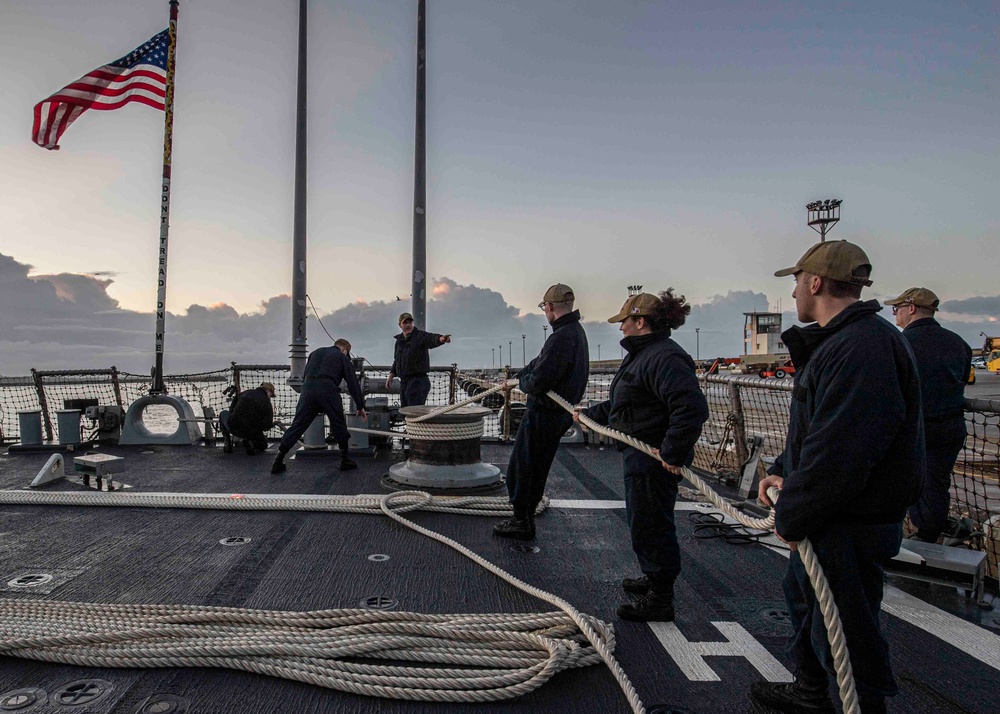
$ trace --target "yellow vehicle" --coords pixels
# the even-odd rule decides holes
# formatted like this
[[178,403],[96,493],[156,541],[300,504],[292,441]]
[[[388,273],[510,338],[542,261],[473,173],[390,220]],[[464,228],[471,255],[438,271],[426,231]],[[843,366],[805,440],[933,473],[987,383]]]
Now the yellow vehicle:
[[983,333],[980,334],[985,338],[982,353],[986,363],[986,368],[991,372],[1000,373],[1000,337],[991,337],[987,336]]

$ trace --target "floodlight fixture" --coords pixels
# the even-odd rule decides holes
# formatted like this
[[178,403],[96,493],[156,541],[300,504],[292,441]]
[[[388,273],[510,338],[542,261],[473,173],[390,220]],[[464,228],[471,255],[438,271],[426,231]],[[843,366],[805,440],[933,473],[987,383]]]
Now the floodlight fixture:
[[840,207],[843,201],[839,199],[826,199],[814,201],[806,205],[807,211],[807,224],[814,230],[820,234],[821,242],[825,241],[826,235],[840,219]]
[[628,292],[628,296],[631,297],[639,294],[642,292],[643,286],[641,285],[633,285],[627,286]]

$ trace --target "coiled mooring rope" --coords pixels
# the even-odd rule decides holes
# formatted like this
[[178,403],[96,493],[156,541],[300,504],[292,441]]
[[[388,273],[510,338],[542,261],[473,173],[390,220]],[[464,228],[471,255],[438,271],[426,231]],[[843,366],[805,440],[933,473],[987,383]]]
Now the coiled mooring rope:
[[[838,609],[821,565],[809,540],[798,541],[798,551],[809,577],[822,611],[834,660],[839,692],[845,714],[860,714],[851,664]],[[718,508],[742,524],[752,528],[770,531],[774,528],[775,519],[773,510],[767,518],[761,519],[748,517],[721,498],[706,482],[688,468],[683,468],[683,475],[689,481]],[[663,461],[657,449],[629,435],[597,423],[581,412],[578,418],[587,428],[626,444],[659,461]],[[555,392],[549,391],[546,395],[571,414],[577,413],[575,407]],[[772,487],[767,492],[772,503],[776,502],[780,492]]]
[[[520,696],[535,689],[561,670],[606,662],[636,714],[646,712],[635,689],[613,655],[615,644],[613,626],[577,610],[561,598],[529,585],[456,542],[403,518],[400,513],[417,510],[496,516],[514,512],[507,500],[496,497],[441,497],[422,492],[399,492],[383,496],[274,496],[263,494],[193,494],[0,491],[0,503],[15,505],[78,505],[117,507],[161,507],[239,510],[293,510],[384,514],[410,528],[451,547],[518,588],[561,609],[562,613],[467,615],[439,615],[347,609],[309,612],[282,612],[201,606],[93,604],[30,600],[0,601],[0,653],[35,660],[104,667],[224,667],[295,680],[363,695],[423,701],[456,702],[496,701]],[[484,668],[468,669],[391,666],[342,662],[339,658],[393,660]]]
[[[421,701],[456,702],[496,701],[524,695],[565,669],[607,662],[621,683],[635,712],[644,711],[633,688],[612,655],[615,643],[612,625],[581,613],[560,598],[522,582],[451,539],[418,526],[399,514],[416,509],[494,515],[501,509],[499,497],[435,497],[423,492],[400,492],[384,496],[288,498],[261,496],[174,496],[170,494],[106,494],[2,492],[4,503],[69,503],[112,506],[153,505],[192,508],[331,510],[364,513],[378,512],[451,547],[522,590],[560,608],[563,612],[518,614],[444,615],[347,609],[307,612],[283,612],[204,606],[98,604],[30,600],[0,600],[0,653],[24,658],[86,666],[115,667],[224,667],[295,680],[357,694]],[[410,661],[446,667],[402,666],[345,662],[341,658]]]

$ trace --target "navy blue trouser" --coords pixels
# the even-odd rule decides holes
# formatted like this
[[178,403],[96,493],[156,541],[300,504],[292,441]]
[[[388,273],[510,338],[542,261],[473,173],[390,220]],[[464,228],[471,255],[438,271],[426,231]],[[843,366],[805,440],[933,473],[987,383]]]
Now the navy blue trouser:
[[523,413],[506,471],[508,493],[516,516],[521,517],[532,514],[543,496],[548,473],[562,437],[573,424],[572,416],[566,412],[551,413],[528,409]]
[[626,511],[633,548],[642,571],[649,579],[654,589],[670,594],[681,569],[679,544],[677,538],[674,517],[674,509],[681,478],[667,471],[659,461],[631,447],[626,447],[623,452]]
[[428,375],[419,375],[401,380],[401,390],[400,394],[401,406],[420,406],[425,404],[431,387]]
[[287,453],[304,433],[316,417],[323,412],[330,420],[330,431],[338,443],[349,440],[350,436],[346,426],[340,390],[334,386],[332,380],[317,380],[313,382],[305,382],[299,396],[293,421],[280,442],[279,451]]
[[929,541],[936,541],[945,525],[949,509],[953,469],[957,456],[964,446],[967,434],[964,416],[944,421],[925,421],[927,468],[919,500],[909,508],[909,517],[918,530],[917,534],[919,538]]
[[230,410],[223,410],[219,416],[220,427],[224,435],[231,435],[249,442],[253,445],[255,449],[262,451],[268,449],[268,442],[265,433],[261,431],[249,433],[238,433],[231,430],[230,425],[230,418],[231,414]]
[[[823,568],[840,615],[862,712],[898,692],[891,669],[887,644],[881,632],[879,614],[883,593],[884,565],[899,552],[902,536],[901,523],[882,525],[854,524],[832,524],[811,535],[809,539]],[[822,614],[807,573],[797,552],[792,552],[783,585],[794,630],[786,649],[796,664],[798,678],[825,679],[827,674],[836,675]]]

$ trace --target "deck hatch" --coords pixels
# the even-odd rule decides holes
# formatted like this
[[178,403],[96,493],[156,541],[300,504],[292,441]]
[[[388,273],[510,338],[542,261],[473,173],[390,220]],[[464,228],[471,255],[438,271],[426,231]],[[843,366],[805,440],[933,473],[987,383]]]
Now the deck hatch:
[[247,544],[252,541],[252,537],[236,536],[234,537],[227,537],[220,540],[219,543],[224,546],[239,546]]

